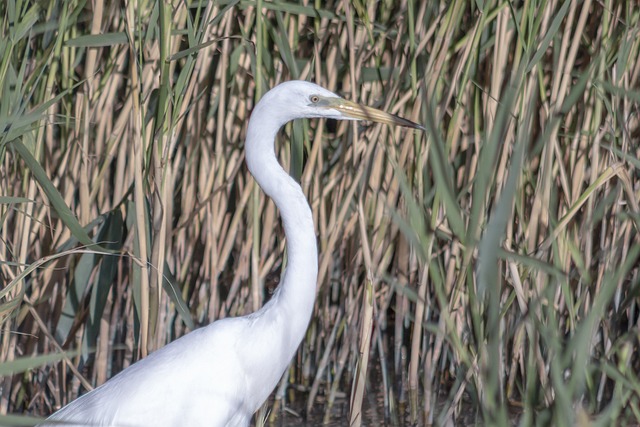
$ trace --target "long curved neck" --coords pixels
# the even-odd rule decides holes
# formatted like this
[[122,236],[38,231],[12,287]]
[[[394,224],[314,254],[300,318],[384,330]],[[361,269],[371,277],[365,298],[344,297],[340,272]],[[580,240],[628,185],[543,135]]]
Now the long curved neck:
[[248,128],[245,148],[246,152],[246,160],[249,170],[265,193],[272,198],[280,212],[286,238],[288,262],[283,279],[275,295],[263,309],[265,313],[269,312],[286,315],[290,349],[292,353],[296,350],[306,331],[313,309],[315,298],[318,269],[318,255],[312,213],[306,198],[297,182],[286,173],[278,162],[274,151],[274,141],[279,128],[288,120],[281,118],[270,109],[259,103],[254,109]]

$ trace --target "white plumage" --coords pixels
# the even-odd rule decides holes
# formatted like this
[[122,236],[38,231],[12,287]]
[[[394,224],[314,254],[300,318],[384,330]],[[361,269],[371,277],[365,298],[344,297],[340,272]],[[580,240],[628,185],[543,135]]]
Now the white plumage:
[[[50,420],[76,426],[170,427],[175,426],[199,427],[248,426],[252,415],[264,402],[277,384],[303,338],[313,310],[318,269],[316,240],[311,210],[300,186],[279,166],[274,149],[274,139],[281,126],[296,118],[322,117],[351,120],[363,119],[418,128],[416,124],[384,112],[350,102],[315,84],[302,81],[292,81],[278,85],[266,94],[255,107],[248,125],[246,144],[246,160],[249,170],[265,193],[272,198],[280,211],[287,241],[288,265],[281,284],[270,301],[260,310],[247,316],[223,319],[188,334],[132,365],[96,389],[80,397],[51,416]],[[46,426],[61,425],[49,422]]]

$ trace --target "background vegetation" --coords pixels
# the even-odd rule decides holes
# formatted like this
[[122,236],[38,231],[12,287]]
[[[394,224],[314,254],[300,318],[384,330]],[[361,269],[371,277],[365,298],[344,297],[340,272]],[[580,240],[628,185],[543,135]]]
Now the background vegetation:
[[640,420],[639,300],[640,212],[640,9],[635,1],[329,1],[109,2],[101,0],[7,1],[0,3],[0,377],[0,424],[29,423],[24,415],[45,416],[155,349],[213,319],[250,313],[267,301],[281,274],[284,240],[276,209],[259,190],[243,165],[243,140],[252,106],[269,87],[288,79],[309,79],[358,102],[375,106],[425,124],[426,134],[376,125],[310,121],[286,126],[277,145],[283,164],[301,183],[312,204],[321,254],[317,305],[308,333],[268,408],[272,418],[282,417],[284,406],[330,423],[348,424],[338,409],[348,406],[348,422],[357,426],[364,407],[372,424],[592,425],[637,424]]

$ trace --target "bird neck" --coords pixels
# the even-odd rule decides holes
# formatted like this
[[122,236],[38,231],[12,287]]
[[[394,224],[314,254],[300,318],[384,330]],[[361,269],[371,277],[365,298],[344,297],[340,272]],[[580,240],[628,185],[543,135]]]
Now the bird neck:
[[245,150],[247,166],[262,190],[273,200],[281,215],[286,241],[288,262],[282,281],[272,300],[262,309],[266,312],[271,312],[286,315],[288,329],[286,332],[290,341],[292,353],[296,350],[306,331],[313,309],[315,299],[318,267],[318,255],[312,213],[307,200],[299,184],[285,172],[277,160],[274,148],[275,137],[282,124],[272,115],[270,110],[261,108],[259,104],[253,111],[248,130]]

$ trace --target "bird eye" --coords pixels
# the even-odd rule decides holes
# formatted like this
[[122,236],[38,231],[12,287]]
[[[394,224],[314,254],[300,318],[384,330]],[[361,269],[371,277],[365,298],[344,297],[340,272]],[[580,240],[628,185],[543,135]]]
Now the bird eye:
[[320,99],[319,96],[315,95],[311,95],[310,97],[310,101],[315,104],[316,103],[318,103]]

